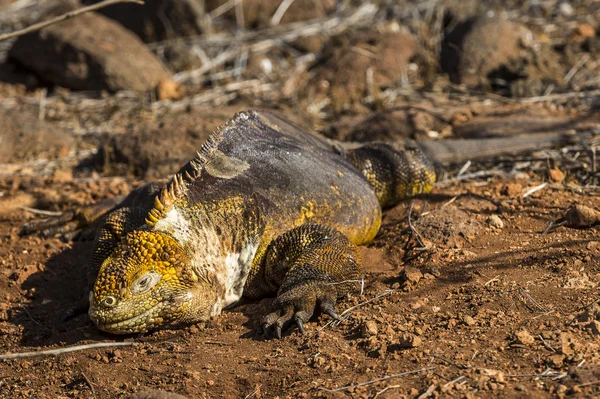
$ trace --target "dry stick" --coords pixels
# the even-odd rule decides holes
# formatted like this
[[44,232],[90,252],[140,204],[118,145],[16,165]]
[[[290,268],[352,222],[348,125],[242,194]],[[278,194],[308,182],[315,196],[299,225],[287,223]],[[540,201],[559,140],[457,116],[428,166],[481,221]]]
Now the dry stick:
[[23,206],[19,206],[20,209],[36,214],[38,214],[48,216],[59,216],[63,214],[60,212],[50,211]]
[[72,352],[90,349],[109,347],[131,346],[140,345],[136,342],[103,342],[91,344],[80,345],[62,348],[47,350],[28,352],[0,355],[0,360],[5,360],[9,359],[22,358],[36,357],[43,356],[53,356],[62,354]]
[[106,0],[99,3],[78,9],[64,14],[52,19],[32,25],[26,28],[16,31],[0,35],[0,41],[1,41],[16,37],[39,30],[62,21],[67,20],[87,12],[94,11],[105,7],[109,5],[121,3],[134,3],[142,5],[145,3],[141,0]]
[[555,353],[556,353],[556,350],[549,344],[545,341],[541,334],[538,335],[545,347]]
[[292,4],[295,0],[283,0],[274,14],[271,20],[271,24],[272,26],[276,26],[280,23],[282,18],[288,9]]
[[93,385],[89,379],[86,375],[86,374],[82,372],[81,374],[83,378],[91,390],[93,398],[95,399],[96,398],[96,394]]
[[[365,4],[359,8],[352,14],[344,18],[337,16],[327,19],[302,25],[290,24],[291,28],[282,32],[275,36],[252,43],[245,43],[251,39],[255,39],[257,34],[265,34],[273,31],[268,29],[261,31],[248,34],[242,33],[236,35],[220,37],[214,44],[228,45],[232,46],[232,49],[220,52],[218,56],[213,59],[211,63],[192,71],[179,72],[171,77],[175,82],[182,83],[198,80],[207,72],[217,67],[221,66],[234,59],[244,52],[257,53],[261,53],[269,50],[283,43],[302,37],[310,36],[318,33],[327,32],[334,34],[340,33],[349,27],[363,24],[371,19],[375,14],[376,8],[371,4]],[[210,36],[207,40],[211,40]]]
[[364,386],[394,378],[408,375],[431,370],[436,368],[434,367],[427,367],[429,368],[424,368],[416,370],[409,371],[397,374],[390,375],[380,378],[361,383],[342,387],[333,389],[324,388],[320,387],[319,390],[330,392],[337,392],[358,387]]
[[523,194],[522,198],[525,198],[534,193],[542,189],[543,189],[549,185],[547,182],[545,182],[529,190],[525,193]]
[[414,249],[419,250],[426,251],[430,249],[423,242],[423,238],[419,232],[416,229],[412,223],[411,216],[414,205],[414,201],[413,203],[412,201],[409,209],[407,218],[408,220],[409,227],[416,239],[421,246],[420,248],[416,248]]
[[387,290],[370,299],[360,303],[347,309],[340,314],[340,320],[332,320],[324,325],[319,331],[323,330],[329,326],[334,324],[338,325],[341,321],[345,320],[345,316],[350,314],[351,311],[362,306],[375,301],[382,297],[390,295],[396,291],[394,290]]

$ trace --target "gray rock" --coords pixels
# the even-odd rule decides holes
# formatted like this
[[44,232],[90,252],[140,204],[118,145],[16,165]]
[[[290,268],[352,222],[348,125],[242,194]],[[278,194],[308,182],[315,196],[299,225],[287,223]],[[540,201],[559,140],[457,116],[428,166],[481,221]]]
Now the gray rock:
[[161,81],[169,78],[173,73],[153,54],[146,47],[135,35],[114,21],[95,13],[86,13],[70,20],[49,26],[39,31],[19,37],[15,42],[9,52],[9,58],[36,74],[44,81],[75,90],[107,90],[111,91],[124,90],[142,91],[153,89]]

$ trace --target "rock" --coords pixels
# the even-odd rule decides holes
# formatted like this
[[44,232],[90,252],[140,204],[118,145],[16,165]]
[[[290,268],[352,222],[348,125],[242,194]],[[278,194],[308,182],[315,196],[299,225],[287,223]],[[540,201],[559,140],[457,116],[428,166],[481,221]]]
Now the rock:
[[422,341],[421,338],[413,334],[408,333],[401,335],[398,345],[399,348],[411,348],[418,347],[422,345]]
[[406,29],[394,24],[358,31],[332,38],[323,51],[324,61],[314,68],[312,75],[301,95],[309,101],[321,101],[324,97],[330,100],[330,106],[337,111],[348,109],[361,103],[362,99],[366,96],[379,93],[384,88],[398,86],[407,75],[411,61],[417,54],[419,48],[415,37]]
[[378,334],[378,329],[377,325],[375,321],[370,320],[365,322],[361,325],[361,336],[365,338],[375,336]]
[[501,191],[501,194],[513,198],[520,197],[518,196],[522,195],[523,187],[521,184],[517,183],[509,183],[504,186]]
[[472,86],[477,86],[487,80],[489,74],[500,69],[502,65],[509,63],[511,59],[520,57],[522,50],[522,44],[532,42],[532,34],[525,26],[499,18],[489,18],[485,16],[479,16],[461,22],[444,40],[441,57],[442,69],[449,74],[451,79],[457,83],[462,83]]
[[425,137],[429,133],[435,132],[445,136],[449,134],[450,127],[441,115],[415,107],[395,107],[374,113],[354,127],[344,140],[361,142],[372,141],[398,141],[408,138],[416,138]]
[[[143,5],[128,3],[117,4],[102,8],[98,12],[110,19],[114,20],[136,34],[145,42],[152,42],[170,39],[177,37],[192,36],[202,33],[202,19],[204,15],[203,1],[194,0],[145,0]],[[81,0],[81,3],[87,5],[97,3],[102,0]]]
[[492,369],[482,368],[477,370],[480,374],[491,378],[489,379],[498,383],[502,383],[505,382],[505,374],[503,371]]
[[594,27],[585,23],[583,23],[576,26],[571,32],[568,38],[572,41],[578,42],[582,42],[588,38],[592,38],[596,35],[596,31]]
[[52,175],[52,181],[59,184],[69,182],[73,180],[73,173],[71,169],[60,169],[55,171],[54,171]]
[[465,324],[469,326],[472,326],[476,324],[476,321],[473,319],[474,318],[468,315],[465,315],[463,318],[464,325]]
[[185,95],[185,88],[180,84],[170,79],[166,79],[159,82],[157,89],[157,96],[159,100],[177,100]]
[[561,183],[565,178],[565,174],[561,170],[557,168],[552,168],[554,169],[550,169],[548,173],[550,178],[553,182]]
[[487,222],[489,226],[499,229],[502,229],[504,226],[504,224],[501,218],[497,215],[492,215],[488,218]]
[[595,335],[600,335],[600,322],[596,320],[593,320],[593,321],[585,326],[586,328],[591,330],[591,332]]
[[529,345],[533,344],[535,340],[533,336],[526,330],[521,330],[516,333],[515,334],[515,342],[521,344],[525,345]]
[[561,353],[564,355],[571,355],[575,353],[575,349],[577,349],[578,345],[571,334],[566,332],[562,332],[560,335],[561,349]]
[[488,18],[487,14],[462,21],[444,38],[440,60],[443,70],[448,73],[452,81],[471,87],[495,91],[501,94],[516,97],[539,95],[544,93],[549,84],[561,84],[566,72],[557,59],[555,52],[550,48],[532,46],[535,42],[533,33],[522,24],[497,17]]
[[412,285],[416,285],[423,277],[423,276],[422,272],[417,269],[416,269],[409,267],[404,267],[401,271],[399,276],[402,282],[407,283]]
[[171,73],[154,54],[152,54],[136,36],[115,22],[93,12],[84,14],[70,20],[49,26],[39,31],[19,37],[9,51],[9,58],[37,74],[44,80],[67,88],[79,90],[107,90],[111,91],[124,90],[143,91],[153,89],[159,82],[169,78]]
[[577,316],[577,321],[583,323],[590,322],[595,320],[600,321],[600,304],[596,303],[595,303],[585,309],[582,313]]

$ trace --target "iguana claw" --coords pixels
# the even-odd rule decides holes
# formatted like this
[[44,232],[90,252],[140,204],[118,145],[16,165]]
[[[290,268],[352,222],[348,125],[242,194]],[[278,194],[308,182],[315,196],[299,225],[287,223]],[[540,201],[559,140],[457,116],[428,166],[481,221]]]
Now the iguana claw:
[[282,331],[293,321],[297,326],[299,331],[304,334],[306,332],[304,324],[309,321],[317,308],[323,313],[327,314],[334,319],[339,320],[339,315],[333,310],[336,294],[326,282],[318,281],[303,284],[280,294],[273,304],[274,310],[263,317],[262,322],[262,327],[263,333],[266,338],[270,338],[270,329],[273,328],[276,337],[282,339]]

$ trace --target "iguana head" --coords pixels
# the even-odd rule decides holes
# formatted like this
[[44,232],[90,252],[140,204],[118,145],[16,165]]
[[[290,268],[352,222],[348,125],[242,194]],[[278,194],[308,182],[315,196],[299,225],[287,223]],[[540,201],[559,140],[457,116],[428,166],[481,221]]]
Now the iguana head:
[[90,296],[90,305],[89,316],[100,330],[116,334],[125,334],[148,331],[152,329],[172,327],[208,319],[214,302],[214,289],[211,290],[206,281],[200,281],[190,266],[190,261],[184,249],[169,235],[159,232],[143,230],[136,230],[127,234],[102,265]]

